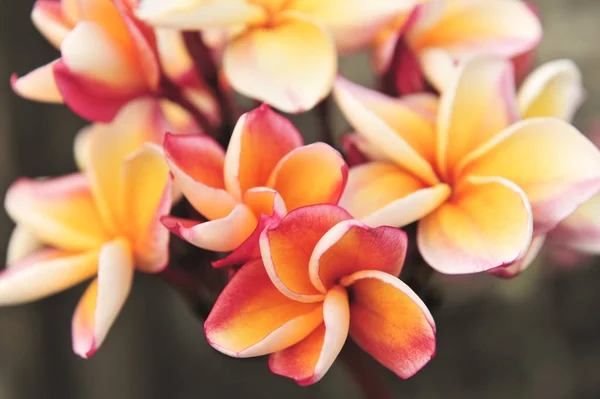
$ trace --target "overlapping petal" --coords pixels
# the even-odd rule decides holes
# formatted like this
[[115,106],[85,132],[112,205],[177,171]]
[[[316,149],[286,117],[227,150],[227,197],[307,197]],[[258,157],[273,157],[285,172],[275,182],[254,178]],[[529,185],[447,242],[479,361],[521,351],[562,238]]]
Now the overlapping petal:
[[515,184],[501,178],[489,177],[485,178],[471,177],[462,183],[447,202],[419,222],[417,240],[420,251],[424,259],[435,269],[445,274],[457,274],[481,272],[512,263],[522,257],[529,247],[532,236],[533,222],[531,209],[525,193]]
[[62,2],[53,0],[39,0],[35,2],[32,12],[31,18],[34,25],[43,36],[54,46],[58,48],[64,39],[68,34],[72,28],[71,22],[67,20],[63,14]]
[[16,225],[11,234],[7,247],[6,263],[8,267],[23,259],[27,256],[43,248],[45,246],[34,233],[26,227],[22,225]]
[[205,333],[210,344],[216,349],[231,356],[240,357],[258,356],[278,351],[297,343],[310,334],[323,320],[323,305],[319,303],[303,303],[292,300],[281,293],[272,283],[261,261],[257,260],[245,265],[238,271],[219,297],[211,313],[205,323]]
[[14,75],[11,78],[11,85],[13,90],[20,96],[29,100],[51,103],[63,103],[62,95],[59,90],[54,75],[54,67],[59,61],[55,60],[32,71],[21,77]]
[[567,247],[586,254],[596,254],[600,253],[600,194],[596,194],[592,198],[585,202],[566,218],[549,234],[549,238],[552,244],[561,247]]
[[380,271],[360,271],[342,279],[342,285],[348,287],[352,299],[350,307],[350,335],[355,342],[378,361],[402,378],[409,378],[422,368],[435,354],[435,324],[427,307],[409,287],[396,277]]

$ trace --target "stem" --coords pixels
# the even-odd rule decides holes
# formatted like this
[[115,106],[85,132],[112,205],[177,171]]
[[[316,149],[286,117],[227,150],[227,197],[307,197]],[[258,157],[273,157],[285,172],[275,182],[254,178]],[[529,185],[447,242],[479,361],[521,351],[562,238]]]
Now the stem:
[[352,379],[358,386],[364,398],[369,399],[373,398],[382,399],[392,399],[393,396],[384,380],[379,372],[382,367],[373,367],[371,359],[368,359],[366,354],[352,340],[348,340],[345,345],[340,355],[340,357],[352,377]]
[[203,319],[207,318],[216,299],[215,295],[201,280],[191,273],[181,268],[170,266],[158,275],[181,293],[188,301],[196,314],[200,315]]
[[163,97],[179,105],[191,114],[201,129],[205,132],[215,138],[215,130],[206,116],[184,96],[179,87],[178,87],[169,80],[165,78],[161,83]]
[[329,99],[330,97],[328,96],[319,103],[316,107],[317,116],[320,130],[321,140],[322,141],[334,147],[335,147],[335,140],[331,126],[331,119]]

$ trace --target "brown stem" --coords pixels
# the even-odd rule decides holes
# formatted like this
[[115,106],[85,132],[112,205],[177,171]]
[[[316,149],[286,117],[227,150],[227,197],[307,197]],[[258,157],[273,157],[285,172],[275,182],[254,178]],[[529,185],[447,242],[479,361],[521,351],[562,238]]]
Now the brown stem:
[[381,371],[381,367],[373,367],[371,359],[368,359],[364,351],[356,344],[352,340],[348,340],[345,345],[340,355],[340,357],[349,373],[351,374],[353,380],[359,388],[364,398],[369,399],[392,399],[393,396],[379,371]]

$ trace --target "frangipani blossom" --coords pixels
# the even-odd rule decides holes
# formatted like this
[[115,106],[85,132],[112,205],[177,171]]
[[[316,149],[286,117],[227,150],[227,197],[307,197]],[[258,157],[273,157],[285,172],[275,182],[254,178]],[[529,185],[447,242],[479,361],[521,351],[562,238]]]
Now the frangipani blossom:
[[374,67],[381,75],[389,71],[392,81],[385,84],[395,86],[402,95],[425,90],[424,78],[438,90],[443,90],[445,84],[457,70],[458,63],[474,56],[498,56],[504,58],[510,58],[531,51],[542,38],[541,23],[535,13],[527,3],[520,0],[427,0],[416,6],[412,11],[401,14],[395,22],[380,32],[374,43]]
[[172,0],[167,2],[159,0],[142,0],[136,13],[139,18],[153,25],[184,30],[205,30],[224,29],[228,31],[229,39],[223,55],[223,65],[226,77],[237,91],[247,96],[267,103],[285,112],[301,112],[311,108],[330,93],[337,68],[337,51],[347,51],[357,49],[369,43],[382,26],[390,22],[397,12],[408,9],[414,4],[414,0],[375,0],[371,1],[355,0],[295,0],[291,1],[271,0],[229,0],[225,1],[207,0]]
[[406,253],[406,235],[401,230],[389,227],[371,228],[353,219],[344,209],[331,205],[314,205],[293,210],[278,223],[265,228],[260,237],[261,258],[245,264],[236,274],[219,297],[204,326],[208,341],[216,350],[235,357],[250,357],[271,354],[269,364],[273,372],[293,379],[302,386],[318,382],[332,365],[349,335],[361,347],[378,361],[402,378],[408,378],[421,369],[435,354],[435,324],[426,306],[412,290],[398,278]]
[[280,218],[287,212],[302,206],[324,203],[337,204],[347,181],[347,167],[341,155],[334,149],[323,143],[304,145],[300,134],[289,120],[275,112],[265,104],[260,107],[241,116],[234,130],[226,153],[213,138],[204,135],[166,136],[164,144],[165,156],[176,183],[194,208],[209,221],[205,222],[168,217],[163,218],[163,222],[173,232],[194,245],[206,249],[225,252],[237,249],[228,260],[216,264],[241,263],[258,255],[258,237],[263,228],[274,218]]
[[[171,72],[175,71],[189,75],[185,69],[187,62],[173,34],[162,34],[156,37],[153,30],[144,25],[133,16],[129,2],[122,0],[37,0],[32,11],[32,18],[39,31],[56,47],[60,49],[61,57],[19,78],[12,76],[12,85],[15,92],[21,96],[31,100],[55,103],[65,102],[72,110],[85,119],[102,122],[111,122],[123,105],[136,98],[150,95],[165,97],[161,67],[168,60]],[[196,106],[210,115],[214,115],[214,102],[200,83],[188,80],[185,95]],[[180,77],[168,74],[167,78],[176,79]],[[157,44],[165,51],[160,54]]]
[[11,242],[7,269],[0,274],[0,305],[10,305],[33,301],[61,291],[89,279],[94,278],[77,306],[72,322],[73,350],[84,358],[91,356],[100,347],[126,299],[131,288],[134,270],[150,273],[160,272],[167,265],[169,233],[160,222],[160,217],[168,213],[171,206],[171,192],[169,172],[160,147],[146,142],[154,133],[141,129],[140,114],[130,107],[144,108],[134,103],[125,108],[110,125],[95,125],[88,131],[87,144],[78,149],[85,171],[55,178],[37,179],[22,178],[13,184],[6,195],[5,208],[17,226]]
[[380,160],[351,168],[347,188],[340,202],[353,216],[372,226],[385,225],[400,226],[419,220],[418,245],[425,261],[442,273],[474,273],[512,264],[525,257],[533,234],[545,234],[600,189],[600,152],[584,136],[568,123],[555,118],[532,118],[520,121],[510,62],[490,58],[479,58],[466,62],[440,98],[437,120],[430,113],[405,100],[389,97],[353,84],[342,78],[337,80],[334,91],[338,104],[351,124],[377,151]]

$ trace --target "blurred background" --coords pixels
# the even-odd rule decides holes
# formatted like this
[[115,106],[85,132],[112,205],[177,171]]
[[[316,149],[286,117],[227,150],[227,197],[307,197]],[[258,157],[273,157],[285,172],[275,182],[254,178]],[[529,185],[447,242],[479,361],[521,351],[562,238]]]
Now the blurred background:
[[[248,398],[361,398],[358,389],[342,363],[338,362],[319,384],[306,389],[270,373],[265,359],[241,360],[230,359],[211,349],[205,340],[201,321],[195,317],[177,292],[156,277],[138,275],[130,298],[100,351],[90,360],[79,359],[71,350],[70,321],[83,287],[78,287],[36,303],[15,307],[0,308],[0,399],[53,398],[126,398],[130,399],[239,397]],[[374,362],[362,364],[368,370],[380,374],[396,398],[579,399],[600,399],[600,263],[592,258],[570,269],[556,267],[543,258],[524,275],[509,281],[483,276],[436,279],[435,284],[443,289],[443,305],[433,312],[438,329],[438,350],[436,358],[422,371],[408,381],[402,381]],[[15,72],[21,74],[56,57],[56,53],[35,30],[28,17],[34,1],[0,0],[0,190],[3,194],[9,184],[19,176],[57,175],[73,171],[72,138],[85,123],[64,107],[28,102],[12,94],[8,78]],[[541,12],[545,33],[538,55],[538,63],[559,58],[572,58],[582,69],[588,97],[576,120],[576,125],[585,132],[600,115],[600,0],[533,0]],[[343,60],[342,71],[353,79],[365,83],[369,83],[368,58],[361,56]],[[0,214],[0,257],[4,258],[8,237],[13,226],[3,210]],[[316,128],[315,121],[308,116],[293,119],[309,139]],[[346,128],[338,117],[338,131]]]

